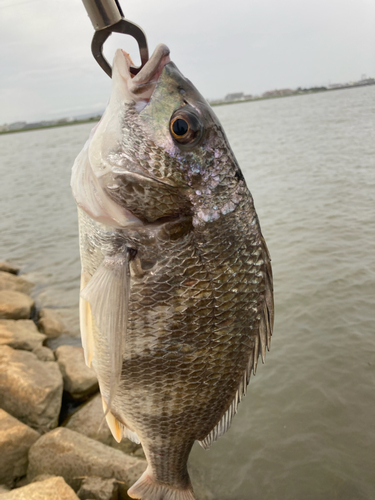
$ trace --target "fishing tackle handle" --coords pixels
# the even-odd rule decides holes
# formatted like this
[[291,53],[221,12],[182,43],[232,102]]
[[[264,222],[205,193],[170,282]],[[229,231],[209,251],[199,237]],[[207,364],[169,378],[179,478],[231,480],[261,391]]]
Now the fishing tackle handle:
[[125,19],[118,0],[82,0],[95,31],[91,46],[92,53],[95,59],[108,76],[112,77],[112,68],[106,59],[103,54],[103,45],[110,35],[114,32],[131,35],[137,41],[140,53],[141,63],[139,67],[130,66],[130,72],[135,75],[139,72],[149,59],[146,35],[139,26]]

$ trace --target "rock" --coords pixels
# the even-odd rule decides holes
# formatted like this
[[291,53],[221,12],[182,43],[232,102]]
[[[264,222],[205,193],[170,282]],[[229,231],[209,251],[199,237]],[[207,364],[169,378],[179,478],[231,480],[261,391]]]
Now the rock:
[[84,479],[80,488],[77,494],[80,500],[118,500],[118,485],[116,479],[103,479],[100,477],[89,477]]
[[64,390],[70,394],[72,398],[78,400],[83,399],[94,393],[98,390],[98,383],[97,378],[93,369],[87,367],[84,360],[83,350],[82,348],[68,345],[58,346],[55,352],[57,361],[60,367],[64,382]]
[[[37,482],[39,481],[43,481],[51,478],[56,477],[56,476],[49,474],[40,474],[32,479],[31,483]],[[29,483],[30,482],[26,483],[29,484]]]
[[29,319],[31,315],[31,311],[35,304],[33,299],[26,295],[22,293],[14,291],[8,290],[0,290],[0,319]]
[[63,325],[57,312],[51,309],[44,308],[39,311],[38,320],[38,324],[40,331],[44,333],[49,338],[56,338],[60,336],[63,331]]
[[16,265],[10,263],[6,261],[2,261],[1,263],[0,261],[0,271],[14,274],[18,274],[20,267]]
[[7,272],[0,271],[0,290],[11,290],[24,293],[28,293],[34,285],[30,282],[26,280],[19,276],[14,275]]
[[40,361],[46,361],[44,362],[51,361],[55,361],[55,356],[52,350],[47,347],[43,346],[38,346],[32,351],[37,357]]
[[66,345],[71,345],[77,347],[82,347],[82,344],[80,335],[78,336],[73,336],[69,334],[63,333],[58,337],[54,339],[48,338],[44,345],[48,346],[51,349],[55,351],[59,346]]
[[28,479],[30,480],[42,473],[62,476],[68,484],[74,484],[77,478],[83,477],[96,476],[104,478],[114,478],[124,483],[124,487],[128,488],[139,478],[146,468],[147,464],[144,460],[132,457],[76,432],[60,427],[44,435],[30,448],[29,455]]
[[[125,438],[119,443],[116,442],[107,424],[103,419],[104,416],[100,392],[77,410],[63,425],[67,428],[80,433],[92,439],[94,439],[129,454],[134,453],[140,448],[141,449],[140,445],[136,444]],[[144,458],[143,451],[140,458]]]
[[68,486],[62,477],[53,477],[48,479],[30,484],[13,490],[1,495],[1,500],[79,500],[77,496],[70,486]]
[[46,363],[41,361],[31,352],[12,349],[8,346],[0,346],[0,407],[29,426],[42,433],[47,432],[57,426],[61,405],[63,386],[62,378],[57,362]]
[[[143,449],[141,445],[135,445],[139,447],[133,452],[133,454],[136,458],[137,457],[141,458],[146,459]],[[118,445],[122,443],[122,440],[121,443],[115,443]],[[116,447],[115,445],[114,447]]]
[[5,485],[1,485],[0,483],[0,496],[3,493],[5,493],[9,491],[11,489],[9,488]]
[[27,471],[28,461],[28,452],[30,447],[41,435],[0,408],[0,483],[4,484],[10,487],[14,485],[15,480],[25,475]]
[[46,336],[38,331],[35,324],[32,320],[14,320],[0,319],[0,345],[8,345],[15,349],[31,350],[41,347],[46,338]]

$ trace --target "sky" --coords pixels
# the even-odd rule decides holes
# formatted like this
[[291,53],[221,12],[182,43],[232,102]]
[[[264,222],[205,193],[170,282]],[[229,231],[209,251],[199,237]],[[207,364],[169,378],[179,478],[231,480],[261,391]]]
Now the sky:
[[[318,86],[359,80],[363,74],[375,77],[375,0],[233,0],[220,2],[211,0],[187,0],[178,2],[170,0],[120,0],[125,17],[141,26],[147,35],[150,54],[159,42],[166,43],[171,51],[171,58],[185,76],[190,79],[207,99],[223,98],[227,93],[240,92],[256,95],[272,89]],[[90,46],[94,30],[81,0],[0,0],[0,125],[17,121],[35,121],[77,116],[90,112],[103,111],[110,95],[111,81],[94,60]],[[105,44],[105,54],[111,60],[117,47],[123,48],[137,61],[137,44],[130,36],[112,35]]]

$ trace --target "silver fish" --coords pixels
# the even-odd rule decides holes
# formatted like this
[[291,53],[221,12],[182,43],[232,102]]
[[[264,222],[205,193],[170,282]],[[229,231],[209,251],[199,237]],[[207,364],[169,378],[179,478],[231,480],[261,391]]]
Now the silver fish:
[[113,89],[108,107],[74,164],[71,184],[78,207],[82,272],[80,308],[81,334],[87,364],[93,367],[98,377],[106,420],[116,440],[125,437],[142,444],[148,463],[147,470],[127,493],[133,498],[152,500],[193,500],[194,496],[187,469],[188,457],[195,440],[205,448],[227,431],[247,388],[251,371],[255,373],[259,354],[263,361],[270,344],[274,316],[272,274],[269,254],[263,238],[251,195],[219,121],[203,97],[169,59],[169,48],[160,44],[145,67],[134,78],[130,73],[130,57],[120,49],[116,53],[113,66]]

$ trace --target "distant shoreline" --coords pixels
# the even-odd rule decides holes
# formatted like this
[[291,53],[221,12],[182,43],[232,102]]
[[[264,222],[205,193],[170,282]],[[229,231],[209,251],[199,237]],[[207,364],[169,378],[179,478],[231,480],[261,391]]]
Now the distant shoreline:
[[321,88],[301,90],[296,90],[289,94],[281,95],[274,95],[254,97],[246,99],[233,100],[229,101],[221,100],[223,101],[216,101],[210,102],[211,107],[218,106],[241,103],[257,101],[274,99],[306,95],[318,93],[322,93],[332,91],[349,89],[363,87],[371,85],[375,85],[375,80],[374,82],[363,84],[356,84],[350,85],[331,88]]
[[[214,101],[209,103],[211,107],[228,105],[248,102],[252,102],[298,96],[320,93],[339,90],[363,87],[375,84],[375,83],[357,84],[332,88],[326,88],[301,90],[297,90],[290,94],[283,95],[263,96],[246,99],[243,99],[227,101],[223,100],[219,101]],[[67,121],[63,121],[59,123],[44,125],[33,127],[27,127],[11,130],[0,131],[0,135],[10,134],[14,133],[53,128],[90,123],[90,122],[94,123],[100,120],[100,116],[95,116],[85,119]]]
[[21,128],[12,130],[0,131],[0,135],[10,134],[15,133],[22,132],[26,132],[36,130],[46,129],[53,128],[62,127],[81,124],[88,123],[92,122],[95,123],[99,121],[100,117],[96,116],[87,119],[75,120],[59,123],[47,125],[43,125],[35,127]]

